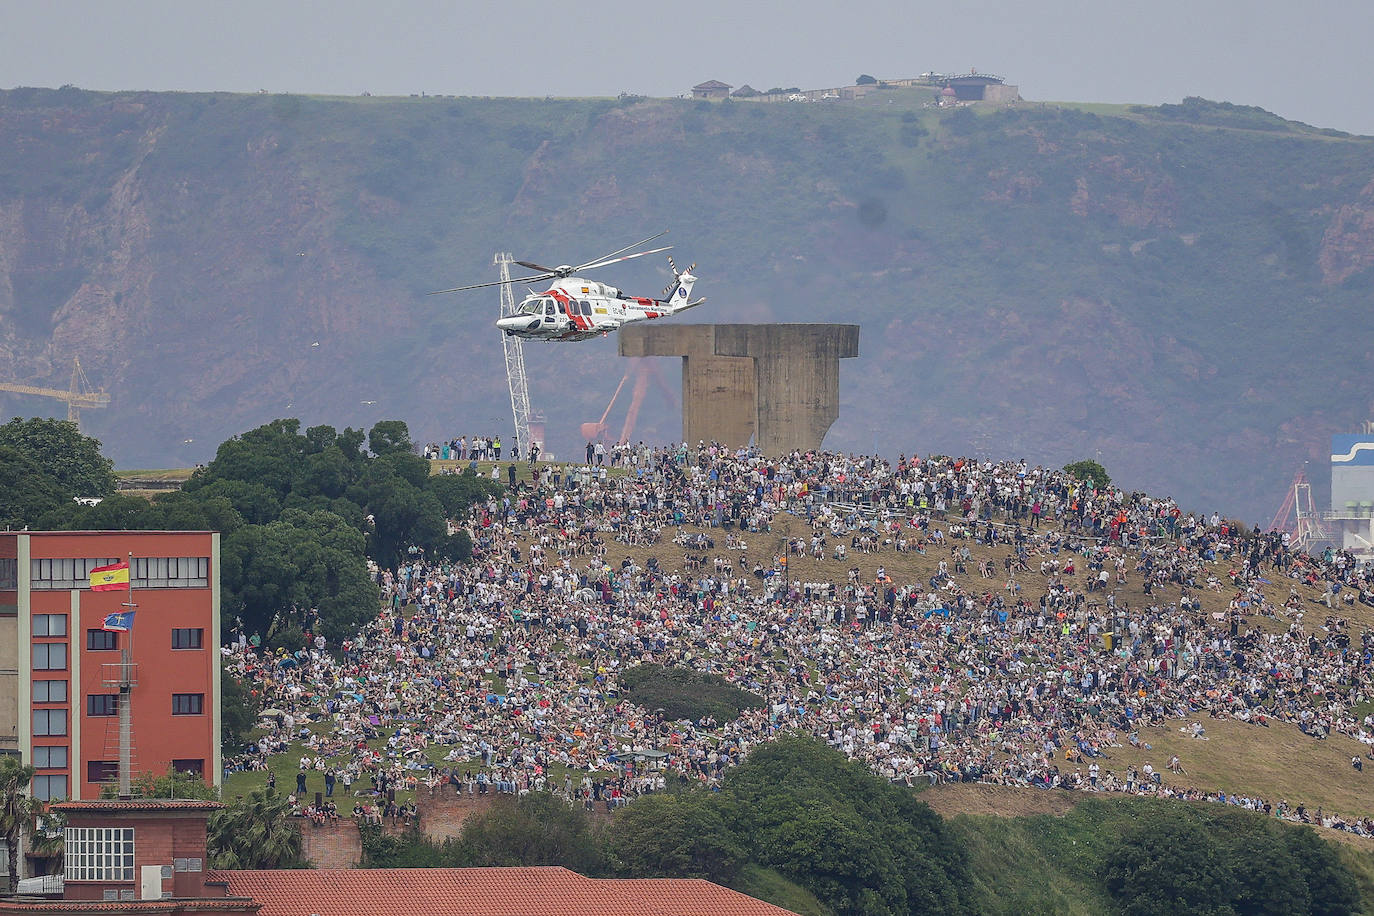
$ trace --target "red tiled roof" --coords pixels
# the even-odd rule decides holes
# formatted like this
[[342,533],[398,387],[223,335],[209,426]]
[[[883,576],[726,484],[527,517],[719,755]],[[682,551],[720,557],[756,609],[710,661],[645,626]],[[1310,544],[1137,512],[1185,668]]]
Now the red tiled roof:
[[262,904],[260,916],[520,916],[796,916],[789,911],[701,879],[589,879],[562,867],[472,868],[213,871],[207,879],[227,882],[231,896],[248,896]]
[[225,807],[220,802],[209,800],[137,798],[139,799],[107,799],[57,802],[51,805],[53,809],[62,812],[101,812],[154,811],[166,809],[212,811]]

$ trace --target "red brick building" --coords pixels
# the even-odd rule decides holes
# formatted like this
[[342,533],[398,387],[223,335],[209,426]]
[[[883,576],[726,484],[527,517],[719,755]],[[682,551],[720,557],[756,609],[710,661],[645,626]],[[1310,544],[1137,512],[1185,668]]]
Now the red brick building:
[[[32,794],[39,799],[93,799],[118,775],[119,667],[122,648],[130,647],[134,686],[130,690],[133,773],[164,773],[170,768],[201,774],[210,785],[221,781],[218,635],[220,630],[219,535],[211,532],[102,531],[98,532],[0,532],[0,752],[16,753],[37,769]],[[136,605],[131,632],[110,632],[101,628],[107,615],[123,611],[131,595],[125,590],[93,592],[88,585],[90,569],[131,559],[132,602]]]
[[68,818],[62,895],[0,899],[0,916],[36,916],[53,913],[135,916],[142,914],[240,914],[244,916],[796,916],[789,911],[701,879],[591,879],[561,867],[205,871],[206,819],[219,803],[198,801],[137,800],[62,803],[54,806]]

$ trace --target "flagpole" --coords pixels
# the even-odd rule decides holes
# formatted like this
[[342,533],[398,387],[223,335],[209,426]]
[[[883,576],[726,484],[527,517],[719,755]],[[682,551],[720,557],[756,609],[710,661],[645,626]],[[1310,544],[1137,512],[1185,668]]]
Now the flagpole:
[[[132,683],[131,658],[132,622],[126,629],[122,648],[119,690],[119,782],[118,794],[121,799],[131,798],[131,708],[130,704]],[[128,599],[125,605],[127,613],[132,614],[135,605],[133,599],[133,555],[128,552]]]

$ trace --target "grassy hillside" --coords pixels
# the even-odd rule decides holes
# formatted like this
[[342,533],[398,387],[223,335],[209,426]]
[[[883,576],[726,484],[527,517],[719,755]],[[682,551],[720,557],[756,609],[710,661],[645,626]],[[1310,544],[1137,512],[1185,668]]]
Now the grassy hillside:
[[[1252,108],[1192,100],[1163,108],[1034,104],[990,112],[927,110],[919,90],[881,90],[859,104],[702,103],[680,100],[387,99],[20,89],[0,93],[0,357],[24,382],[56,383],[74,353],[115,399],[82,419],[122,465],[157,467],[205,460],[210,444],[279,415],[354,427],[405,415],[420,440],[505,429],[507,402],[492,291],[428,298],[428,290],[492,278],[494,250],[546,263],[578,262],[669,226],[677,257],[696,261],[708,303],[694,321],[859,321],[862,356],[842,364],[842,413],[827,443],[846,450],[1018,454],[1053,465],[1097,453],[1122,483],[1267,522],[1294,470],[1373,411],[1365,383],[1374,353],[1350,328],[1364,316],[1374,275],[1374,141],[1309,128]],[[599,418],[624,369],[613,339],[527,348],[533,405],[547,415],[551,450],[567,455],[581,447],[578,424]],[[635,437],[667,442],[680,430],[676,404],[653,389]],[[650,257],[600,277],[637,293],[661,289],[666,269]],[[62,405],[5,395],[0,410],[31,415]],[[674,389],[678,366],[664,361],[661,376]]]

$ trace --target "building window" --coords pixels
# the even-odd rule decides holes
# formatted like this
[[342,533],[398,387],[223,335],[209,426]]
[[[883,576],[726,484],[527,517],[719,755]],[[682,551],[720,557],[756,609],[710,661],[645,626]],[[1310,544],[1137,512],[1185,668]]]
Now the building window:
[[64,878],[69,881],[134,881],[134,828],[78,828],[66,827],[64,837]]
[[62,680],[39,680],[33,682],[32,700],[36,703],[65,703],[68,697],[67,682]]
[[32,757],[34,767],[40,769],[65,769],[68,765],[68,748],[64,746],[35,746]]
[[116,781],[118,777],[118,761],[93,760],[87,762],[87,781],[93,783],[107,783]]
[[201,872],[203,869],[203,859],[198,857],[179,858],[174,858],[173,865],[175,872]]
[[32,617],[32,636],[37,637],[61,637],[67,635],[67,615],[61,614],[39,614]]
[[187,775],[203,777],[204,773],[204,759],[174,759],[172,762],[172,767],[175,772],[182,775]]
[[9,590],[17,590],[17,577],[18,561],[14,558],[0,558],[0,591]]
[[63,643],[40,643],[32,645],[33,670],[63,670],[67,668],[67,645]]
[[96,651],[113,650],[118,648],[118,633],[99,629],[87,629],[86,650]]
[[203,704],[204,694],[172,694],[173,704],[172,715],[201,715],[203,711]]
[[131,572],[134,587],[147,589],[166,588],[207,588],[209,557],[135,557]]
[[63,709],[41,709],[32,711],[33,725],[32,735],[36,737],[61,736],[67,735],[67,711]]
[[41,774],[34,776],[33,785],[34,798],[42,801],[59,800],[68,798],[68,779],[66,775],[45,775]]
[[113,558],[61,558],[57,559],[31,559],[31,589],[36,590],[54,590],[89,589],[90,570],[120,562]]
[[172,649],[202,649],[204,628],[174,628],[172,632]]
[[87,696],[87,715],[91,717],[106,717],[118,715],[118,694],[93,694]]

